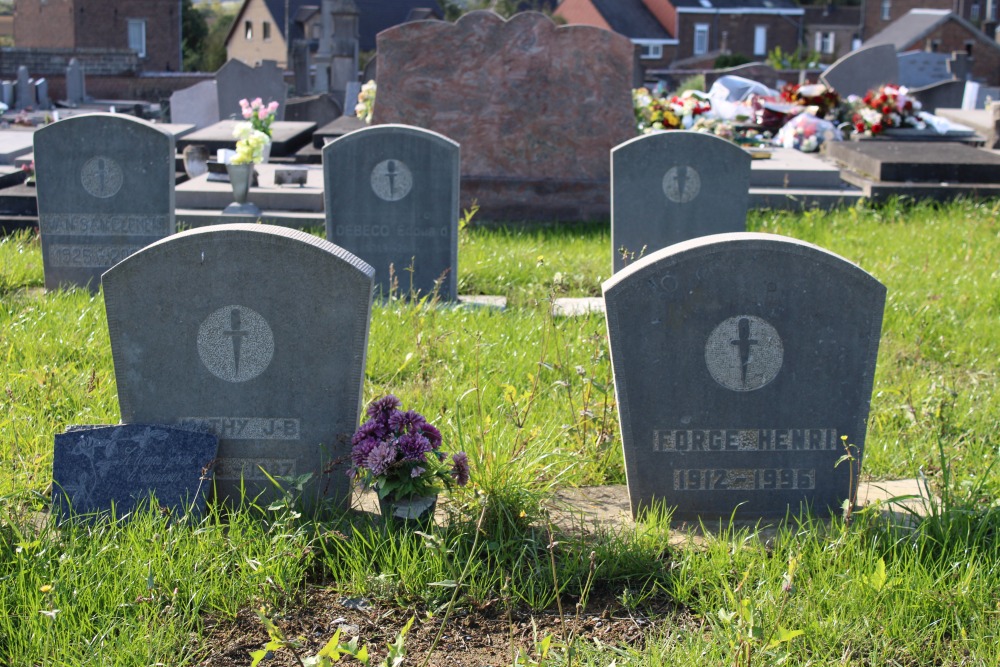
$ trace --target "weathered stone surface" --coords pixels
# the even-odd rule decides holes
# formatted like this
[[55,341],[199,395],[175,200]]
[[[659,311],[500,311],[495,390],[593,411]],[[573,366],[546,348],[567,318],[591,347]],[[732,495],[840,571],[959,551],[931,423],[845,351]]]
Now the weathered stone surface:
[[898,83],[909,88],[922,87],[950,80],[952,76],[948,68],[949,54],[923,51],[912,51],[898,54],[897,58],[899,71]]
[[312,509],[321,498],[347,503],[350,483],[346,475],[351,436],[357,425],[361,404],[374,269],[350,253],[310,234],[267,225],[225,224],[183,232],[153,245],[111,269],[102,277],[122,420],[127,423],[162,423],[206,429],[220,438],[215,488],[219,498],[238,503],[242,479],[249,500],[259,496],[264,504],[281,496],[269,479],[311,475],[302,500]]
[[175,232],[174,189],[176,156],[173,137],[144,121],[120,114],[89,114],[65,119],[40,128],[34,135],[34,155],[36,163],[38,206],[46,289],[55,289],[61,286],[88,286],[93,292],[100,288],[100,276],[104,271],[143,247]]
[[109,426],[70,427],[67,432],[56,435],[53,462],[53,505],[62,517],[108,512],[113,508],[118,518],[131,512],[154,495],[158,504],[178,516],[188,512],[203,513],[212,481],[210,466],[218,450],[218,438],[208,433],[151,424],[124,424]]
[[192,86],[173,92],[170,97],[170,118],[173,123],[188,124],[194,125],[196,130],[210,126],[220,121],[220,116],[217,84],[215,80],[200,82]]
[[920,102],[922,109],[933,114],[939,108],[961,108],[966,88],[966,82],[957,80],[946,80],[920,87],[910,89],[909,95]]
[[836,142],[828,145],[827,154],[853,171],[878,181],[888,182],[959,183],[980,183],[987,184],[1000,182],[1000,155],[958,143],[906,141],[869,141],[865,142]]
[[729,141],[705,133],[684,131],[668,131],[638,137],[616,147],[612,152],[612,218],[611,231],[613,271],[617,272],[636,259],[672,244],[710,234],[745,231],[751,173],[751,157],[746,151]]
[[327,93],[302,97],[297,97],[289,99],[286,106],[285,120],[289,121],[306,122],[314,123],[316,127],[322,127],[342,116],[344,106],[331,95]]
[[[775,518],[808,504],[818,515],[835,512],[857,487],[886,290],[876,279],[846,260],[813,245],[774,235],[740,233],[711,236],[673,245],[635,263],[603,283],[608,328],[632,511],[635,515],[659,501],[676,508],[675,519]],[[836,463],[846,452],[842,436],[856,447],[856,466]]]
[[609,150],[635,135],[631,96],[634,46],[624,36],[586,25],[558,26],[541,13],[519,13],[507,22],[492,12],[476,11],[463,16],[457,23],[422,21],[400,25],[378,34],[378,90],[373,117],[374,124],[399,123],[429,129],[457,141],[462,147],[462,206],[477,198],[483,218],[553,219],[553,214],[574,220],[608,217]]
[[445,300],[457,299],[458,208],[460,149],[457,143],[439,134],[418,128],[398,125],[382,125],[362,129],[335,140],[323,149],[327,239],[360,257],[375,268],[377,285],[382,296],[390,296],[395,280],[400,294],[405,297],[413,290],[423,297],[436,290]]
[[230,59],[216,73],[216,80],[218,96],[218,108],[221,119],[243,119],[239,100],[244,99],[252,100],[260,96],[265,104],[276,100],[280,105],[276,112],[276,120],[284,120],[287,89],[282,70],[278,68],[276,61],[264,60],[255,67],[251,67],[238,60]]
[[899,66],[895,46],[886,44],[862,48],[843,56],[821,74],[820,79],[839,93],[842,98],[852,95],[863,96],[869,90],[875,89],[884,84],[898,82]]

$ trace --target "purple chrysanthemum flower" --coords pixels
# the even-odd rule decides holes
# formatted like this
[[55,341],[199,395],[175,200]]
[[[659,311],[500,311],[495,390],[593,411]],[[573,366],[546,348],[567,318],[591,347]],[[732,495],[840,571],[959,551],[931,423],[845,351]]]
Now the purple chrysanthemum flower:
[[368,454],[365,465],[375,477],[383,475],[395,461],[397,452],[395,447],[392,443],[386,442],[379,442]]
[[394,394],[389,394],[382,398],[372,402],[368,407],[366,412],[368,415],[382,424],[387,426],[390,416],[395,412],[400,405],[400,401]]
[[470,476],[470,469],[467,454],[461,451],[452,455],[453,465],[452,475],[458,485],[463,486],[468,483]]
[[397,411],[390,415],[389,420],[389,426],[392,431],[396,433],[415,433],[420,428],[426,424],[425,418],[419,413],[412,410],[403,412]]
[[411,470],[410,474],[411,478],[417,478],[421,476],[425,472],[425,468],[418,466],[414,466]]
[[398,444],[399,450],[402,460],[409,461],[416,461],[420,462],[425,461],[425,453],[432,451],[430,441],[421,435],[411,434],[402,435],[398,440]]
[[381,442],[379,439],[369,437],[359,441],[352,447],[351,458],[355,466],[360,467],[364,465],[371,451]]
[[442,438],[440,431],[433,425],[425,422],[420,427],[420,431],[424,437],[426,437],[430,442],[432,449],[436,450],[441,446]]
[[363,440],[371,438],[379,440],[383,439],[388,433],[387,428],[375,419],[370,419],[362,424],[353,435],[352,440],[352,445],[356,445]]

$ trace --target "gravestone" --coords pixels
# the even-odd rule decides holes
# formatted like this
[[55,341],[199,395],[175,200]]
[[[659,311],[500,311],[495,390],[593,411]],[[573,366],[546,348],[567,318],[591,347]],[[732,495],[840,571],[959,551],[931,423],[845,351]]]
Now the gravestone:
[[821,81],[835,90],[843,98],[852,95],[864,96],[867,91],[875,89],[884,84],[897,82],[899,77],[899,65],[895,47],[889,44],[861,48],[843,56],[820,75]]
[[99,290],[101,273],[144,246],[175,232],[174,202],[175,148],[173,137],[148,123],[129,116],[103,113],[72,117],[44,126],[34,133],[38,209],[46,290],[62,286],[88,286],[93,291]]
[[322,127],[342,116],[342,109],[340,103],[329,94],[318,94],[308,96],[291,98],[287,101],[285,117],[286,122],[308,122],[315,123],[316,127]]
[[221,120],[233,118],[243,120],[240,103],[241,99],[253,100],[259,96],[266,104],[272,101],[277,101],[279,105],[274,118],[279,121],[284,120],[287,86],[284,81],[283,73],[275,61],[267,60],[263,61],[255,67],[251,67],[238,60],[230,59],[216,73],[218,108]]
[[636,135],[631,96],[635,47],[625,36],[587,25],[557,25],[538,12],[522,12],[506,21],[490,11],[475,11],[462,16],[457,22],[419,21],[394,26],[378,34],[378,91],[372,124],[400,123],[432,130],[457,141],[462,147],[462,207],[468,207],[475,199],[481,207],[477,218],[498,220],[574,220],[607,219],[609,212],[609,150]]
[[34,95],[39,109],[48,109],[52,106],[49,97],[49,88],[48,81],[44,78],[40,78],[34,82]]
[[947,63],[950,58],[949,54],[924,51],[911,51],[898,54],[899,77],[898,83],[911,89],[927,86],[952,79]]
[[617,146],[611,153],[612,187],[612,212],[611,235],[614,273],[638,258],[675,243],[710,234],[745,231],[751,172],[751,157],[745,150],[727,140],[705,133],[685,131],[668,131],[641,136]]
[[210,126],[220,121],[218,94],[216,80],[200,82],[192,86],[173,92],[170,97],[170,117],[172,123],[190,124],[194,125],[196,130]]
[[457,299],[457,259],[459,175],[460,149],[457,143],[439,134],[413,127],[394,125],[366,127],[334,140],[323,149],[324,180],[327,239],[356,254],[375,268],[377,284],[384,298],[392,293],[390,265],[401,294],[405,296],[414,288],[422,296],[431,293],[440,280],[439,295],[448,300]]
[[910,89],[908,95],[920,102],[922,110],[932,114],[939,108],[961,108],[965,94],[967,82],[963,80],[945,80],[937,83]]
[[35,106],[34,88],[30,80],[28,70],[26,66],[22,65],[17,68],[17,79],[15,87],[16,99],[16,108],[20,110]]
[[6,80],[1,82],[0,83],[0,100],[9,109],[14,107],[14,82]]
[[75,106],[83,103],[86,99],[85,78],[83,66],[76,58],[71,58],[66,69],[66,95],[67,101],[70,105]]
[[207,430],[220,438],[215,488],[219,499],[238,504],[244,484],[248,500],[260,496],[264,506],[282,496],[269,479],[311,476],[304,488],[303,502],[312,509],[321,498],[348,504],[350,482],[346,475],[352,435],[357,425],[361,404],[374,269],[344,250],[305,232],[258,224],[221,224],[187,231],[160,241],[109,270],[102,279],[122,420],[126,423],[163,423]]
[[359,81],[349,81],[346,85],[344,108],[347,115],[356,115],[356,109],[362,85]]
[[207,494],[211,487],[210,467],[218,448],[218,438],[211,434],[159,425],[123,424],[123,425],[74,428],[56,436],[53,460],[53,505],[62,517],[108,512],[114,508],[117,517],[133,511],[153,494],[159,505],[179,516],[191,511],[197,514],[204,514]]
[[[885,287],[864,271],[839,256],[807,243],[774,235],[739,233],[700,238],[665,248],[633,264],[603,283],[607,322],[632,511],[635,517],[658,501],[676,509],[675,520],[780,518],[806,504],[821,516],[837,512],[857,487],[885,297]],[[855,466],[837,461],[847,452],[842,437],[855,447]]]
[[828,148],[828,156],[850,170],[879,182],[948,183],[993,184],[1000,183],[1000,155],[957,142],[897,141],[867,141],[863,142],[834,142]]

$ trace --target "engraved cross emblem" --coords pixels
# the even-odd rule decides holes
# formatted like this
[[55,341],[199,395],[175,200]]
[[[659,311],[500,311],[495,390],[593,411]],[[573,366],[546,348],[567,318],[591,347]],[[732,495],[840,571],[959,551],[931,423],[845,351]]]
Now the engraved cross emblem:
[[241,315],[239,309],[233,308],[230,313],[230,319],[231,329],[223,331],[223,334],[230,337],[232,346],[234,369],[234,375],[238,377],[240,372],[240,356],[243,339],[249,333],[241,328]]
[[242,305],[230,305],[218,309],[209,315],[199,327],[197,337],[198,353],[204,367],[216,377],[227,382],[236,383],[244,382],[260,375],[270,364],[274,354],[274,335],[267,321],[254,310]]
[[746,317],[741,317],[738,322],[738,338],[730,341],[733,346],[737,346],[740,360],[741,370],[741,381],[744,387],[747,383],[747,369],[751,360],[751,347],[760,344],[758,340],[751,338],[750,319]]
[[738,315],[724,320],[713,329],[705,342],[705,363],[711,377],[724,388],[738,392],[748,392],[760,389],[775,379],[783,365],[784,357],[784,344],[776,329],[762,318],[752,315]]

